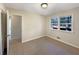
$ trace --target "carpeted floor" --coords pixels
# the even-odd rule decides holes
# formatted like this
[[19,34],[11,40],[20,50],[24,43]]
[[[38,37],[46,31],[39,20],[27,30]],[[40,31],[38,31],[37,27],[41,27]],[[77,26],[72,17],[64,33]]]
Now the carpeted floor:
[[10,50],[9,54],[12,55],[78,55],[79,53],[79,49],[75,48],[70,46],[57,41],[52,39],[48,37],[42,37],[38,39],[37,39],[24,43],[22,43],[16,40],[12,41],[14,42],[10,44]]

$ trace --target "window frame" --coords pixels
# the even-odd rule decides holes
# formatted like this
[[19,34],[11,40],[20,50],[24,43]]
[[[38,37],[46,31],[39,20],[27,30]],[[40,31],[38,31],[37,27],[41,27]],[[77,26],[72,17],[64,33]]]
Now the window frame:
[[55,16],[54,15],[51,19],[52,22],[52,18],[53,19],[57,18],[58,22],[57,21],[58,25],[57,26],[56,25],[57,29],[52,28],[54,27],[56,27],[52,25],[53,24],[57,24],[55,23],[51,23],[51,26],[52,29],[54,30],[58,30],[59,28],[59,19],[58,18],[60,17]]
[[[58,29],[54,29],[51,27],[52,28],[52,30],[59,30],[59,31],[63,31],[63,32],[73,32],[73,15],[64,15],[64,16],[53,16],[51,19],[54,17],[57,17],[58,20]],[[71,23],[70,24],[71,24],[71,31],[68,31],[68,30],[60,30],[60,17],[68,17],[68,16],[71,16],[72,18],[71,18]],[[69,24],[68,22],[67,24]],[[52,25],[51,26],[52,26]]]

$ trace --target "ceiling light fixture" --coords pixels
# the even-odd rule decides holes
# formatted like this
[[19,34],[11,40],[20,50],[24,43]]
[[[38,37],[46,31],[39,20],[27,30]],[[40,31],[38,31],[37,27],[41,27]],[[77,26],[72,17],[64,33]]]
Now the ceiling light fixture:
[[46,3],[42,3],[41,6],[44,10],[45,9],[48,7],[48,4]]

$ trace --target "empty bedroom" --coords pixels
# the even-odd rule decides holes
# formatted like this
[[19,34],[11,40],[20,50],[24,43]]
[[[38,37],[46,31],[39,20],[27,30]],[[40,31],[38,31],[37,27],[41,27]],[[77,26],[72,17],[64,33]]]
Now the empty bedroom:
[[7,55],[79,55],[79,3],[1,3],[0,6],[0,18],[1,16],[0,21],[0,54]]

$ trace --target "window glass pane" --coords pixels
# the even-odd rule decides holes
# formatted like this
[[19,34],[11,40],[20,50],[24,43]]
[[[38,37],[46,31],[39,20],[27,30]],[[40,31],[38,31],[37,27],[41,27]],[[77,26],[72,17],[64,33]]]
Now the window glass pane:
[[67,31],[71,31],[71,28],[66,28]]
[[51,23],[58,23],[58,19],[56,17],[55,19],[51,19]]
[[53,29],[59,29],[57,27],[53,27]]
[[58,26],[58,18],[57,17],[53,17],[51,20],[51,27],[54,29],[59,29],[57,28]]
[[69,16],[66,16],[68,17],[60,17],[60,23],[71,23],[71,18],[73,17]]
[[71,24],[68,24],[67,27],[71,27]]
[[60,17],[60,30],[64,30],[71,31],[71,24],[72,16],[63,16],[65,17]]
[[54,23],[51,25],[55,26],[58,26],[58,23]]
[[71,23],[71,18],[73,17],[69,16],[68,16],[66,20],[68,22],[66,23]]
[[60,28],[60,30],[66,30],[66,28]]
[[71,31],[71,24],[67,24],[67,27],[66,27],[68,31]]
[[61,17],[60,19],[60,23],[66,23],[66,18],[65,17]]
[[64,24],[60,23],[60,26],[65,26],[66,28],[66,24]]

